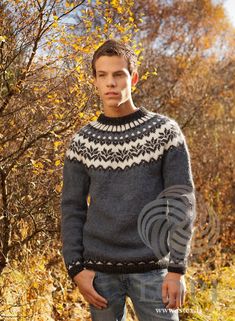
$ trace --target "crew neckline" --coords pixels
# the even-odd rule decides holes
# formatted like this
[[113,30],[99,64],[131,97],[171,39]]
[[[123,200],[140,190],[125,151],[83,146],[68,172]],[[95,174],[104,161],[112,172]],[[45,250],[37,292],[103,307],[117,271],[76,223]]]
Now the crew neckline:
[[140,119],[142,117],[147,115],[148,111],[148,110],[143,107],[139,107],[138,109],[131,113],[127,115],[116,117],[107,116],[103,113],[101,113],[97,119],[97,121],[103,124],[112,125],[119,125],[126,124],[133,121]]

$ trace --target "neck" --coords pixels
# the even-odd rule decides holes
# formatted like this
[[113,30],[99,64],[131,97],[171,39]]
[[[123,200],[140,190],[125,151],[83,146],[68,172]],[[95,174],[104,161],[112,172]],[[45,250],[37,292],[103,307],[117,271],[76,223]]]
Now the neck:
[[[124,125],[128,125],[128,124],[132,127],[142,123],[143,119],[150,117],[152,117],[151,112],[150,112],[142,106],[142,107],[136,109],[135,111],[123,116],[116,117],[112,117],[108,116],[103,113],[100,114],[97,120],[97,123],[103,125],[110,125],[115,126]],[[137,123],[134,122],[137,121]]]
[[119,117],[128,115],[132,113],[138,109],[134,104],[132,100],[129,100],[119,105],[111,106],[104,106],[103,111],[104,109],[104,115],[108,117]]

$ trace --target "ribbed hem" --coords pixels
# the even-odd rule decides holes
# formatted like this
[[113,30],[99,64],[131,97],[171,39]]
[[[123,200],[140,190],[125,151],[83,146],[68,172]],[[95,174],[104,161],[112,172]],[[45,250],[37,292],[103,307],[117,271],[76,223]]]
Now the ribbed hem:
[[165,262],[159,261],[155,259],[157,258],[151,258],[147,260],[131,261],[119,262],[103,261],[90,259],[84,260],[84,264],[83,262],[85,268],[97,271],[111,273],[138,273],[145,272],[157,269],[166,269],[167,267],[167,263]]
[[101,265],[96,263],[87,263],[82,266],[79,267],[75,266],[68,271],[68,273],[72,280],[79,273],[85,269],[90,269],[96,271],[111,273],[138,273],[145,272],[157,269],[168,269],[168,272],[172,272],[177,273],[182,275],[186,274],[186,267],[171,267],[166,265],[168,264],[164,263],[160,263],[156,262],[157,263],[149,263],[141,264],[133,266],[124,265],[122,266]]
[[142,117],[146,116],[149,111],[143,107],[141,107],[139,108],[133,112],[127,115],[118,117],[111,117],[107,116],[103,113],[101,113],[97,119],[97,122],[107,125],[123,125],[128,123],[139,119]]

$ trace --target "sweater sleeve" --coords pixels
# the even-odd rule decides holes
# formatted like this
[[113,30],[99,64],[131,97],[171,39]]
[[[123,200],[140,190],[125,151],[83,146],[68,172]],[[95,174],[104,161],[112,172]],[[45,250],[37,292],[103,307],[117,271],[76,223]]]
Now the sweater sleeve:
[[62,252],[67,270],[69,275],[72,279],[77,274],[84,269],[83,264],[83,241],[82,237],[83,233],[83,227],[86,220],[87,208],[88,210],[87,200],[89,189],[90,179],[85,167],[78,155],[78,142],[74,139],[73,139],[66,154],[63,170],[63,184],[61,202],[61,225],[62,247]]
[[195,188],[192,175],[190,156],[185,137],[176,121],[171,120],[171,125],[168,134],[168,141],[165,146],[163,157],[162,171],[164,186],[164,194],[167,199],[167,217],[170,227],[168,236],[170,253],[169,258],[168,271],[183,274],[185,274],[187,269],[188,257],[190,253],[190,247],[193,234],[194,224],[196,213],[195,209],[196,205],[195,198]]

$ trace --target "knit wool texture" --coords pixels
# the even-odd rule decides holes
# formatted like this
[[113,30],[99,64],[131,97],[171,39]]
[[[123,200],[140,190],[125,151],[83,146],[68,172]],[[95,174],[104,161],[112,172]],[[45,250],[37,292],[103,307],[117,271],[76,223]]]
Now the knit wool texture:
[[[66,152],[63,171],[63,185],[61,201],[61,214],[62,252],[69,276],[73,279],[74,276],[84,269],[89,269],[112,273],[138,273],[160,268],[166,268],[170,271],[185,274],[189,255],[195,216],[195,191],[191,168],[190,157],[184,134],[175,120],[165,115],[150,111],[142,106],[129,115],[117,117],[108,117],[102,112],[97,119],[82,127],[72,138]],[[140,236],[138,229],[138,217],[143,208],[158,197],[166,189],[175,186],[188,186],[188,193],[182,191],[182,196],[189,196],[190,201],[186,205],[182,219],[187,219],[187,223],[182,229],[182,224],[168,235],[167,244],[169,251],[160,258],[156,256],[151,246],[147,245]]]

